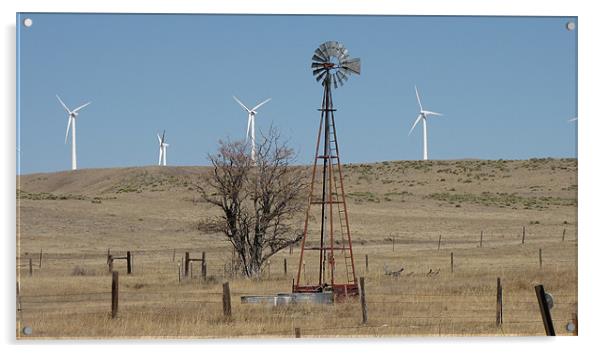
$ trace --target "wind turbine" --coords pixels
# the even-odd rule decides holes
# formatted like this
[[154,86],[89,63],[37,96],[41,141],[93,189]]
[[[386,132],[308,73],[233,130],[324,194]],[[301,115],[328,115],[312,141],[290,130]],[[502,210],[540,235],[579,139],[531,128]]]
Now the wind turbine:
[[255,106],[254,108],[250,109],[245,106],[237,97],[233,96],[234,100],[248,113],[248,119],[246,137],[247,142],[250,136],[251,140],[251,158],[254,163],[256,158],[255,135],[255,116],[257,113],[257,109],[271,100],[271,98],[269,98]]
[[166,141],[165,137],[165,129],[162,136],[161,137],[158,133],[157,136],[159,143],[160,152],[159,155],[159,161],[158,165],[161,165],[166,166],[166,161],[167,147],[170,145],[164,142]]
[[88,102],[72,110],[69,109],[57,94],[56,96],[58,100],[62,106],[68,114],[68,124],[66,132],[65,141],[66,145],[69,131],[71,127],[72,145],[72,170],[77,170],[76,145],[76,118],[79,114],[78,112],[92,102]]
[[411,134],[416,125],[417,125],[421,119],[423,123],[423,160],[428,160],[427,126],[426,122],[428,116],[442,116],[443,114],[438,113],[426,110],[423,109],[418,91],[415,85],[415,90],[418,103],[420,107],[420,112],[410,131],[408,135]]

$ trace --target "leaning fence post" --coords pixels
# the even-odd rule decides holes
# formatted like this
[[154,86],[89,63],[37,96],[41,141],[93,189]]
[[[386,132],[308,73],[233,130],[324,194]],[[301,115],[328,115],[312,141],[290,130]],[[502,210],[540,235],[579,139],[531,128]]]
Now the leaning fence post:
[[114,271],[113,273],[112,271],[112,285],[111,306],[111,317],[114,318],[117,316],[118,310],[118,305],[119,283],[119,276],[118,272]]
[[543,285],[538,285],[534,287],[539,304],[540,311],[542,319],[547,336],[555,336],[555,332],[549,306],[546,298],[546,294]]
[[498,276],[497,281],[497,295],[496,316],[496,326],[500,326],[503,322],[503,308],[502,293],[502,289],[501,280]]
[[442,235],[440,233],[439,237],[437,250],[439,251],[440,249]]
[[132,264],[131,260],[132,260],[131,252],[129,251],[128,250],[126,254],[127,266],[127,273],[128,275],[132,273]]
[[362,324],[366,324],[367,322],[367,311],[365,293],[365,282],[364,277],[360,277],[360,299],[361,303],[362,319]]
[[565,240],[566,228],[563,229],[562,239],[563,243]]
[[365,254],[365,271],[368,272],[368,267],[369,269],[368,263],[369,265],[368,258],[368,254]]
[[231,300],[230,295],[229,282],[225,282],[224,284],[223,282],[223,312],[224,316],[229,317],[231,316]]
[[541,270],[542,267],[542,250],[543,249],[539,248],[539,266]]
[[523,226],[522,231],[522,244],[526,243],[525,242],[525,232],[526,234],[525,226]]

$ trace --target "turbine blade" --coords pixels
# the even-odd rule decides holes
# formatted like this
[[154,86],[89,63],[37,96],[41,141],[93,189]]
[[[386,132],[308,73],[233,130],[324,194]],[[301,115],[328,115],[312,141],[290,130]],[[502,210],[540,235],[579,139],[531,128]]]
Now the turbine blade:
[[65,104],[58,95],[58,93],[56,96],[58,100],[63,107],[66,111],[66,112],[70,114],[71,112]]
[[157,132],[157,137],[160,144],[162,143],[162,141],[160,136]]
[[233,97],[238,104],[242,106],[240,107],[243,107],[247,112],[251,112],[250,111],[236,96],[233,96]]
[[420,98],[416,85],[415,87],[415,91],[418,102],[419,104],[421,112],[423,109]]
[[267,99],[256,106],[252,109],[252,111],[256,111],[257,109],[271,100],[271,98],[269,98]]
[[75,113],[82,109],[83,108],[89,105],[90,104],[92,103],[90,102],[85,103],[84,105],[80,106],[73,110],[74,113],[75,111]]
[[426,115],[442,116],[443,116],[443,114],[435,112],[429,111],[421,111]]
[[69,117],[68,119],[68,123],[66,131],[65,140],[65,144],[67,143],[67,139],[69,134],[70,124],[71,126],[71,119],[73,118]]
[[410,135],[413,130],[420,120],[421,120],[422,116],[421,114],[419,115],[418,116],[409,133],[407,134]]
[[571,122],[579,120],[578,119],[578,117],[574,117],[574,118],[568,120],[567,122]]
[[163,132],[162,139],[162,143],[165,143],[165,129]]
[[251,124],[252,115],[250,114],[248,118],[247,130],[246,134],[245,141],[248,141],[249,135]]

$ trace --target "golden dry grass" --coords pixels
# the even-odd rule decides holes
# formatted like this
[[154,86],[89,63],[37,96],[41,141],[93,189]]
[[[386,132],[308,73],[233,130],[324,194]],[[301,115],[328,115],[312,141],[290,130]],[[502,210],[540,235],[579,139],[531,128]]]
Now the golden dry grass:
[[[542,282],[557,302],[552,312],[557,334],[568,334],[563,328],[577,309],[576,160],[542,160],[520,161],[389,162],[346,166],[345,170],[357,274],[366,278],[369,321],[361,326],[361,313],[357,300],[328,306],[307,306],[275,307],[239,304],[241,294],[273,294],[290,291],[292,277],[297,271],[299,248],[290,255],[286,250],[274,257],[260,281],[224,276],[224,264],[230,264],[230,249],[219,234],[202,234],[195,228],[199,219],[217,213],[207,205],[193,202],[194,192],[189,189],[203,168],[188,167],[107,169],[22,176],[18,188],[23,191],[18,202],[18,279],[20,283],[22,312],[18,313],[18,328],[25,325],[33,328],[33,338],[136,337],[292,337],[294,327],[301,327],[303,337],[420,335],[543,335],[544,331],[533,286]],[[134,274],[126,277],[124,262],[116,262],[115,269],[120,272],[120,309],[118,319],[110,319],[110,279],[106,263],[107,247],[117,256],[131,249],[135,258]],[[211,280],[203,284],[198,278],[198,263],[193,271],[194,278],[178,284],[177,263],[186,250],[196,257],[206,250]],[[496,278],[501,277],[504,290],[504,325],[495,326]],[[229,280],[232,293],[232,319],[222,318],[221,283]],[[405,269],[397,279],[384,274],[385,266],[390,270]],[[309,258],[305,281],[312,282],[314,273]],[[33,261],[33,277],[28,275],[28,258]],[[43,249],[42,269],[38,268],[39,249]],[[521,245],[522,227],[526,226],[526,243]],[[283,274],[283,259],[288,259],[288,275]],[[450,269],[450,254],[454,252],[454,273]],[[538,249],[542,248],[543,264],[539,267]],[[484,232],[483,248],[479,247],[480,231]],[[441,250],[437,250],[438,235],[442,236]],[[369,269],[365,268],[365,255],[369,256]],[[25,338],[19,329],[16,336]],[[176,261],[171,260],[176,248]]]

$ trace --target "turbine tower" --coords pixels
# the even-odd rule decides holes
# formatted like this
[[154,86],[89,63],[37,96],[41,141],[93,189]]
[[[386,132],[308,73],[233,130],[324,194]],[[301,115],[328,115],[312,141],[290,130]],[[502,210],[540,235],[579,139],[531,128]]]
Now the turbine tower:
[[167,147],[169,147],[169,144],[165,143],[166,139],[165,138],[165,129],[162,136],[158,134],[157,133],[157,137],[159,141],[159,147],[160,151],[159,156],[159,161],[158,165],[161,165],[166,166],[166,161]]
[[77,170],[76,145],[76,119],[79,113],[79,111],[91,103],[92,102],[88,102],[72,110],[70,110],[57,94],[56,96],[58,100],[67,113],[68,115],[68,123],[65,138],[65,143],[66,145],[69,131],[71,127],[72,145],[72,170]]
[[[360,75],[360,58],[349,58],[348,50],[340,43],[335,41],[329,41],[320,45],[314,52],[311,67],[316,80],[323,85],[320,126],[318,132],[308,204],[304,227],[299,264],[296,281],[293,285],[293,292],[310,293],[333,291],[336,297],[358,296],[358,285],[355,269],[347,208],[343,184],[343,175],[337,138],[334,115],[335,111],[332,98],[332,86],[338,88],[353,74]],[[308,225],[310,219],[320,220],[319,235],[309,230]],[[305,272],[305,256],[310,263],[311,270],[317,272],[317,276],[308,278]],[[313,205],[317,205],[315,210],[310,209]],[[304,283],[302,285],[302,269]]]
[[247,108],[236,96],[233,96],[234,100],[248,113],[248,119],[246,137],[246,142],[250,137],[251,141],[251,158],[254,163],[256,158],[255,133],[255,117],[257,113],[257,109],[263,105],[271,100],[271,98],[269,98],[260,103],[251,109]]
[[423,109],[418,91],[415,85],[415,90],[418,103],[420,108],[420,112],[410,131],[408,135],[412,133],[413,130],[418,123],[421,119],[423,123],[423,160],[428,160],[428,152],[427,129],[427,116],[442,116],[443,114],[438,113],[426,110]]

